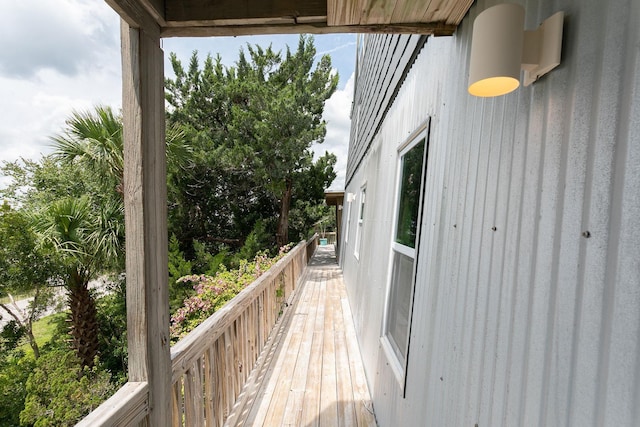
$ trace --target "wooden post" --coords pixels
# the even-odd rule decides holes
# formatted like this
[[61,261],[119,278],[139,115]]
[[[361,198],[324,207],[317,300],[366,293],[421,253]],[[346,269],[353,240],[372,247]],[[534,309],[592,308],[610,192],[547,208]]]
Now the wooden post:
[[166,188],[163,53],[160,47],[159,33],[139,28],[132,28],[124,19],[121,26],[123,79],[124,196],[125,204],[128,348],[129,354],[129,382],[148,382],[149,396],[149,426],[167,425],[171,419],[171,368],[169,330],[168,278]]

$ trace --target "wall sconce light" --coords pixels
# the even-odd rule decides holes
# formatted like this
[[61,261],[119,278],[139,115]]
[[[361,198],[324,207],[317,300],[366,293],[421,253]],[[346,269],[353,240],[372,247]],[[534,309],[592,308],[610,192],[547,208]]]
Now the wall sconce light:
[[511,92],[520,86],[520,69],[524,70],[524,85],[528,86],[560,64],[564,13],[559,11],[547,19],[535,31],[524,31],[524,9],[521,5],[510,3],[503,3],[487,9],[478,15],[474,22],[472,38],[468,91],[472,95],[482,97],[500,96]]

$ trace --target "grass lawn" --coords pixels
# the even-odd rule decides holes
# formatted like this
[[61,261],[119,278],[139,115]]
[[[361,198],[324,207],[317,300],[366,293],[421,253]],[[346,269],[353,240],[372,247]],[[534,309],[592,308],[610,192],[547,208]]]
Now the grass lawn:
[[[68,315],[64,312],[58,313],[47,316],[40,319],[33,324],[33,335],[35,336],[37,344],[40,348],[51,340],[56,328],[57,321],[63,319]],[[24,343],[20,348],[28,354],[32,354],[32,350],[26,338]]]

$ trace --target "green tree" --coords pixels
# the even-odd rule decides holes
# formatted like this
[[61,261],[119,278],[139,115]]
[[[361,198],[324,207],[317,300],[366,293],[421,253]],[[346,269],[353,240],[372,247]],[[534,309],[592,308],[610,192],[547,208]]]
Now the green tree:
[[55,279],[57,266],[52,254],[39,246],[37,238],[31,227],[31,223],[28,217],[20,211],[14,210],[5,202],[0,207],[0,261],[0,297],[11,297],[11,293],[29,291],[33,291],[33,298],[27,309],[23,311],[8,304],[0,303],[1,307],[12,316],[15,322],[23,329],[36,358],[38,358],[40,353],[37,343],[33,334],[33,322],[40,316],[48,301],[51,293],[47,282]]
[[270,48],[248,47],[250,60],[241,53],[237,66],[236,97],[244,95],[245,103],[235,105],[238,118],[234,127],[238,139],[249,145],[253,151],[251,165],[259,179],[278,201],[278,217],[276,233],[276,241],[279,246],[288,243],[289,213],[297,176],[313,168],[311,145],[323,142],[326,131],[326,124],[322,119],[325,101],[335,92],[338,81],[338,74],[332,74],[330,57],[325,55],[314,65],[316,53],[312,37],[301,35],[297,50],[293,53],[288,47],[284,60]]
[[197,52],[193,53],[186,70],[174,54],[169,55],[176,78],[166,80],[166,97],[169,105],[168,124],[182,126],[194,151],[188,168],[179,174],[169,174],[169,218],[170,232],[178,237],[181,249],[190,261],[196,258],[194,241],[204,244],[208,252],[217,253],[229,248],[237,250],[241,247],[256,221],[276,214],[271,196],[259,182],[249,163],[243,161],[244,145],[232,143],[230,129],[232,122],[232,104],[241,100],[232,98],[231,85],[237,78],[230,69],[223,68],[220,57],[214,59],[208,55],[204,62],[204,67],[200,69]]
[[[193,54],[186,70],[173,53],[171,59],[176,78],[167,80],[168,122],[183,125],[194,146],[193,168],[170,183],[170,190],[175,196],[175,205],[170,207],[170,222],[174,233],[180,237],[181,248],[190,259],[194,254],[189,252],[195,239],[206,243],[212,252],[218,252],[228,246],[236,250],[240,249],[258,221],[262,221],[274,237],[273,242],[282,245],[288,242],[288,219],[295,193],[302,194],[301,179],[310,182],[313,168],[334,167],[330,157],[325,158],[321,166],[314,165],[311,144],[322,142],[325,134],[325,124],[322,119],[324,103],[337,87],[338,75],[332,74],[330,58],[324,55],[318,62],[312,37],[301,36],[296,52],[288,49],[284,55],[271,49],[249,45],[233,67],[223,67],[220,57],[207,56],[201,70],[197,54]],[[324,185],[336,176],[328,174],[321,180]]]
[[[124,158],[123,131],[122,118],[118,115],[108,106],[96,106],[94,111],[73,112],[70,118],[66,122],[66,127],[62,133],[52,137],[54,151],[53,158],[64,164],[71,164],[75,163],[95,177],[97,182],[102,184],[102,195],[123,194]],[[171,169],[179,169],[189,156],[190,150],[188,146],[184,144],[184,134],[177,125],[167,128],[166,137],[167,160]]]
[[57,253],[64,272],[64,284],[68,293],[68,302],[70,310],[70,324],[73,347],[82,363],[91,367],[98,350],[96,307],[95,301],[89,289],[89,282],[100,274],[120,265],[124,239],[124,228],[122,206],[115,202],[105,206],[93,206],[87,196],[76,198],[64,198],[52,203],[37,218],[36,227],[46,246]]

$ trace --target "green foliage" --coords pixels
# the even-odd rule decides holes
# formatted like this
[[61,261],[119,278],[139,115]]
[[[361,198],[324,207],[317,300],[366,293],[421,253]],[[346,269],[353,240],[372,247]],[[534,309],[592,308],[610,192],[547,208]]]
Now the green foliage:
[[224,266],[228,256],[228,251],[223,250],[214,255],[208,251],[206,245],[198,241],[194,241],[193,244],[195,256],[193,271],[202,274],[213,275]]
[[184,259],[184,255],[179,246],[179,242],[174,233],[172,234],[169,240],[168,261],[170,281],[174,281],[183,276],[191,274],[192,267],[190,262]]
[[10,427],[16,427],[20,425],[20,413],[24,408],[24,404],[27,393],[27,381],[30,374],[33,370],[35,362],[32,356],[25,356],[20,352],[10,352],[3,348],[0,352],[0,425]]
[[172,340],[176,341],[192,330],[215,312],[247,286],[254,281],[285,255],[291,248],[291,244],[282,248],[276,257],[271,258],[264,252],[259,252],[251,262],[243,260],[237,269],[230,270],[223,269],[214,276],[200,275],[185,276],[179,280],[191,285],[195,291],[194,295],[184,301],[184,306],[178,309],[171,319],[171,330]]
[[47,156],[38,161],[23,159],[12,162],[4,162],[0,171],[3,176],[10,178],[10,182],[4,189],[0,189],[0,195],[13,206],[22,206],[24,210],[34,212],[45,208],[52,202],[62,197],[78,197],[83,195],[88,196],[95,200],[100,200],[106,196],[102,194],[101,185],[89,171],[74,163],[68,163],[62,164],[51,156]]
[[[259,252],[265,248],[273,247],[274,242],[273,237],[266,229],[265,221],[259,219],[255,224],[253,229],[246,239],[244,244],[237,254],[235,259],[239,260],[253,259]],[[237,260],[234,264],[240,264]]]
[[192,274],[192,262],[185,260],[183,252],[180,249],[178,240],[173,233],[169,239],[168,260],[168,264],[169,276],[168,280],[169,292],[169,301],[171,312],[174,312],[192,292],[189,287],[178,281],[179,278],[188,275]]
[[121,118],[115,114],[110,107],[97,106],[94,111],[74,112],[66,122],[67,125],[62,134],[52,137],[54,148],[53,158],[64,164],[76,164],[93,175],[101,178],[97,183],[102,186],[102,194],[111,195],[116,188],[120,191],[123,174],[123,157],[122,124]]
[[32,425],[36,427],[61,426],[70,426],[74,425],[113,393],[116,389],[111,380],[109,373],[95,368],[83,368],[80,361],[73,352],[55,349],[46,353],[38,359],[26,385],[25,409],[20,413],[20,420],[22,424]]
[[0,332],[0,351],[4,352],[8,352],[13,350],[17,347],[19,342],[25,335],[25,328],[17,323],[15,320],[10,320],[7,324],[6,323]]
[[[188,67],[184,67],[173,53],[170,57],[176,79],[166,81],[166,98],[169,105],[168,122],[182,126],[193,147],[193,157],[189,169],[178,175],[172,175],[168,188],[173,200],[169,207],[171,231],[178,235],[182,249],[190,248],[194,240],[206,243],[209,252],[216,253],[227,247],[235,251],[240,250],[258,221],[263,221],[267,232],[273,237],[278,236],[277,246],[287,242],[289,208],[293,193],[299,198],[315,203],[321,202],[324,190],[334,178],[335,156],[329,154],[314,164],[311,145],[322,142],[326,131],[322,116],[325,101],[336,89],[338,76],[332,73],[330,57],[326,56],[317,61],[312,37],[301,36],[296,50],[283,53],[249,44],[233,67],[224,67],[220,59],[207,56],[201,69],[197,53],[192,54]],[[187,259],[192,259],[194,254],[186,253]]]
[[45,285],[47,279],[56,275],[56,261],[51,253],[40,247],[37,237],[32,228],[30,218],[22,212],[13,209],[5,202],[0,207],[0,258],[0,296],[5,296],[9,293],[32,290],[39,286]]
[[127,342],[126,284],[123,275],[114,281],[114,283],[110,284],[108,293],[97,300],[97,321],[98,325],[97,332],[99,345],[98,352],[100,359],[99,369],[104,369],[110,373],[112,382],[117,385],[126,383],[128,362]]

